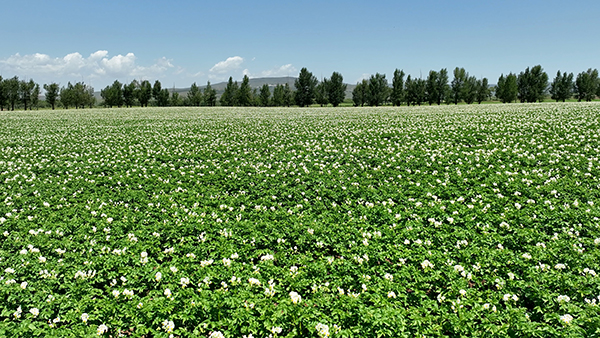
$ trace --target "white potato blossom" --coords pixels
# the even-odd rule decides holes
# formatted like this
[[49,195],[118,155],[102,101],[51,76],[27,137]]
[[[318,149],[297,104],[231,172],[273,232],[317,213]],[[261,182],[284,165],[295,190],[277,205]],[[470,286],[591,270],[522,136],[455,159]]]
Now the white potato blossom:
[[104,324],[102,324],[98,326],[97,331],[97,335],[100,336],[107,332],[108,331],[108,327]]
[[574,318],[569,314],[566,314],[559,317],[561,321],[562,322],[567,325],[569,325]]
[[88,319],[89,319],[89,315],[87,313],[83,313],[81,316],[81,321],[82,319],[83,323],[87,323]]
[[167,333],[172,333],[175,328],[175,325],[173,321],[168,320],[164,320],[162,324],[162,329]]
[[210,333],[209,338],[225,338],[222,332],[218,331],[214,331]]
[[289,295],[291,299],[294,304],[299,304],[302,300],[301,296],[296,292],[293,291],[289,293]]

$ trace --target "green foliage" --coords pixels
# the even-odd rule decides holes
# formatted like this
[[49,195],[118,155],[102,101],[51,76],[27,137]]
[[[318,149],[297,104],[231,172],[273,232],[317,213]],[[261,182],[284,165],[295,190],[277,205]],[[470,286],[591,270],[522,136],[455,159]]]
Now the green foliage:
[[510,103],[516,101],[518,94],[518,90],[517,77],[514,73],[509,73],[506,77],[502,74],[498,80],[495,92],[496,97],[503,103]]
[[521,102],[527,102],[531,103],[539,101],[542,102],[546,93],[548,86],[548,76],[540,65],[536,65],[529,70],[529,66],[524,72],[521,72],[517,78],[518,97]]
[[369,102],[369,85],[368,80],[364,79],[360,82],[358,82],[352,93],[352,99],[355,107],[356,106],[363,106]]
[[204,96],[203,94],[204,100],[204,104],[208,106],[216,106],[217,97],[216,92],[216,90],[211,87],[210,81],[208,81],[206,86],[204,89]]
[[302,68],[297,79],[295,81],[295,86],[296,90],[294,94],[294,100],[296,104],[300,107],[310,106],[314,102],[315,98],[315,89],[317,85],[318,81],[316,77],[310,72],[306,68]]
[[139,102],[142,107],[147,107],[149,102],[152,97],[152,90],[153,90],[152,86],[148,80],[143,80],[140,84],[138,88],[136,89],[136,93],[135,95]]
[[32,95],[35,88],[36,84],[31,78],[28,82],[23,80],[19,82],[19,87],[18,91],[19,99],[23,105],[25,111],[29,106],[30,110],[31,108],[29,105],[32,99]]
[[328,104],[329,102],[328,93],[329,81],[328,79],[324,79],[321,83],[320,81],[315,88],[315,102],[321,106],[322,107]]
[[199,108],[99,109],[53,113],[34,111],[0,114],[0,181],[0,298],[0,337],[99,337],[183,337],[266,337],[510,337],[595,337],[600,326],[600,227],[598,104],[545,103],[533,105],[505,105],[399,108]]
[[566,72],[561,75],[561,71],[558,71],[556,76],[551,84],[550,89],[551,98],[557,102],[561,101],[564,102],[568,99],[572,97],[574,88],[573,77],[573,73],[567,74]]
[[466,72],[466,77],[462,87],[462,91],[461,96],[465,103],[467,104],[471,104],[475,101],[477,97],[478,85],[477,80],[474,76],[470,76]]
[[437,79],[437,93],[438,97],[437,104],[439,105],[443,102],[449,101],[450,93],[450,87],[448,83],[448,74],[447,69],[444,68],[439,71]]
[[489,99],[491,94],[490,91],[488,80],[487,78],[484,78],[480,80],[477,80],[476,87],[476,96],[475,100],[480,104],[484,101],[488,100]]
[[[123,96],[123,85],[116,79],[111,86],[108,86],[103,89],[100,94],[104,101],[104,105],[110,107],[121,107],[124,101]],[[66,105],[63,101],[66,108],[69,104],[73,104],[77,107],[78,106],[77,101],[78,103],[77,95],[73,91],[69,96],[69,100]],[[156,89],[158,83],[158,88],[160,88],[160,82],[154,83]],[[63,95],[61,91],[61,100]]]
[[403,70],[396,69],[394,72],[392,82],[392,89],[390,95],[390,100],[394,106],[400,106],[405,100],[405,95],[404,78],[405,74]]
[[162,90],[162,86],[160,81],[158,80],[156,80],[152,88],[152,97],[153,97],[155,101],[159,101],[161,94]]
[[138,80],[134,80],[129,84],[127,84],[123,86],[123,102],[126,107],[131,107],[134,105],[136,97],[136,89],[137,89],[139,85],[137,81]]
[[435,103],[441,102],[440,98],[440,94],[438,86],[438,80],[439,74],[437,71],[431,70],[426,81],[426,90],[427,102],[431,105]]
[[249,77],[246,75],[244,75],[242,82],[240,86],[239,90],[237,90],[235,95],[236,99],[235,98],[236,105],[241,106],[252,106],[253,104],[253,99],[252,90],[249,84]]
[[451,83],[451,94],[452,102],[456,105],[462,100],[465,93],[465,82],[467,81],[468,75],[464,68],[456,67],[453,72],[454,77]]
[[260,106],[266,107],[270,105],[271,99],[271,93],[269,87],[269,85],[265,83],[262,87],[261,87],[259,96],[260,98]]
[[422,103],[427,101],[427,81],[419,78],[418,80],[417,78],[413,79],[410,74],[407,78],[405,85],[406,87],[406,101],[408,106],[413,105],[421,105]]
[[191,85],[190,89],[187,94],[188,102],[189,100],[190,105],[195,106],[199,106],[201,105],[203,101],[203,97],[202,93],[199,89],[195,82]]
[[368,82],[368,95],[366,100],[369,106],[380,106],[384,104],[388,100],[390,92],[387,81],[384,74],[376,73],[375,75],[371,75]]
[[19,99],[20,82],[17,76],[15,76],[12,78],[4,80],[4,87],[6,95],[7,101],[11,108],[11,111],[14,111],[15,105]]
[[593,100],[597,92],[600,85],[598,77],[598,70],[589,68],[586,72],[582,72],[578,74],[575,83],[575,95],[578,101],[589,101]]
[[345,98],[345,94],[347,87],[347,85],[343,83],[343,76],[337,72],[333,72],[328,82],[327,89],[327,97],[329,102],[335,107],[339,106],[339,104],[343,102]]
[[232,78],[233,77],[229,77],[228,84],[227,84],[223,94],[221,95],[220,100],[220,104],[223,106],[233,106],[237,105],[237,101],[238,95],[237,93],[239,89],[238,87],[237,80],[235,83]]

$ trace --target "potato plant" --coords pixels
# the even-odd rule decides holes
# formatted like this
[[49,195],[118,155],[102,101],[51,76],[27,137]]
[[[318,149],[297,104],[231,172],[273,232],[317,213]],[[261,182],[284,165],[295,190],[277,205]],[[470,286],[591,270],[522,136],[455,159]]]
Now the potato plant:
[[556,104],[312,109],[194,108],[110,109],[0,113],[0,337],[459,337],[600,337],[600,218],[599,104]]

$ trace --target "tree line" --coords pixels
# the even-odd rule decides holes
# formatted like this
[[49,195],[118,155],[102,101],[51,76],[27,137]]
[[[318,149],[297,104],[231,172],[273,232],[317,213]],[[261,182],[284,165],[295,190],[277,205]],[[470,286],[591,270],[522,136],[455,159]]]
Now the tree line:
[[[476,79],[463,68],[455,67],[451,82],[447,69],[431,70],[425,79],[407,76],[403,70],[396,69],[389,85],[385,74],[378,73],[358,82],[352,92],[352,102],[356,106],[404,105],[478,103],[494,98],[504,103],[519,102],[541,102],[549,95],[552,100],[563,101],[573,98],[582,101],[590,101],[600,96],[600,80],[597,69],[589,69],[580,73],[576,77],[571,73],[558,71],[553,81],[549,83],[549,77],[539,64],[516,74],[501,74],[495,86],[491,87],[487,78]],[[160,81],[156,80],[153,85],[147,80],[133,80],[128,85],[116,81],[100,91],[101,103],[104,107],[161,106],[293,106],[306,107],[314,104],[338,106],[345,100],[347,87],[340,72],[333,72],[331,76],[320,81],[306,68],[302,68],[292,87],[279,84],[272,89],[267,83],[260,88],[251,88],[247,75],[239,84],[230,77],[220,98],[209,81],[202,91],[194,82],[185,96],[162,87]],[[8,109],[13,110],[17,107],[30,110],[40,106],[41,86],[32,80],[20,80],[17,76],[5,79],[0,76],[0,110]],[[81,82],[69,83],[65,87],[53,82],[43,85],[45,92],[45,104],[53,109],[58,105],[67,109],[71,107],[78,109],[97,105],[93,87]]]

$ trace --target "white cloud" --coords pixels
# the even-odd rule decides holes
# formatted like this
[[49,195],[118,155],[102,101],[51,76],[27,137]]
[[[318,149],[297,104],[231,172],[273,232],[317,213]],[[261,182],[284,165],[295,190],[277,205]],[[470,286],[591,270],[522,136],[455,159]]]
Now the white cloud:
[[371,76],[371,74],[367,73],[363,73],[356,82],[358,83],[359,82],[363,82],[361,81],[365,79],[368,80]]
[[168,70],[175,67],[170,59],[163,57],[150,66],[142,66],[137,64],[137,59],[134,53],[121,54],[110,57],[107,50],[98,50],[86,58],[77,52],[68,54],[63,57],[52,57],[46,54],[37,53],[23,56],[18,53],[0,61],[0,70],[4,73],[14,74],[20,76],[25,75],[31,78],[47,78],[54,82],[65,78],[70,79],[90,78],[111,81],[117,78],[155,78],[162,75]]
[[287,64],[269,70],[263,71],[260,74],[261,77],[274,77],[293,76],[297,76],[298,70],[291,64]]
[[245,62],[243,58],[239,56],[233,56],[235,57],[230,57],[223,61],[221,61],[214,65],[210,70],[211,73],[222,74],[227,73],[240,68],[242,63]]

